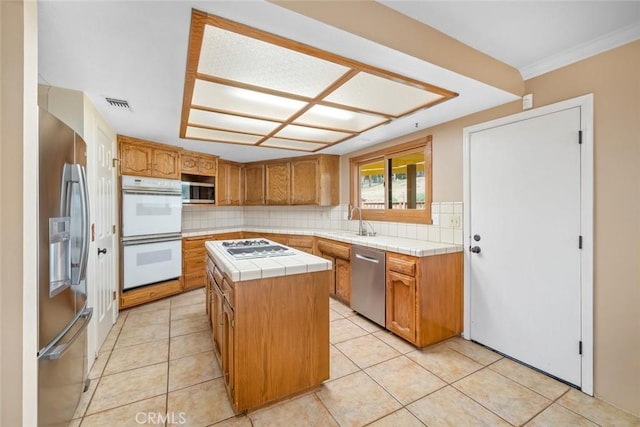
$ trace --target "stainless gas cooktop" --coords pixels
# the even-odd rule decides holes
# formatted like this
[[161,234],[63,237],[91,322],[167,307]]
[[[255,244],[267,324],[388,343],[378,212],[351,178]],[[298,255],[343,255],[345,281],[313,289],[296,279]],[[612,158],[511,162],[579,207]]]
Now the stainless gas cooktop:
[[222,246],[234,259],[251,259],[271,257],[295,255],[294,251],[287,247],[275,244],[265,240],[246,240],[242,241],[228,241],[222,242]]

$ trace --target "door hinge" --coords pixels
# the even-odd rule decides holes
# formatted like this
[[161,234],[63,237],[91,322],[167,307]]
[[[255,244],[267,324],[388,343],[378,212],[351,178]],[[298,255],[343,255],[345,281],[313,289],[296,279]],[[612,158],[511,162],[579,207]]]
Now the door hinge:
[[579,355],[582,355],[583,354],[582,345],[582,341],[579,341]]
[[579,239],[579,249],[582,249],[583,247],[583,238],[580,234]]
[[115,301],[117,297],[117,295],[116,291],[113,291],[112,293],[112,297],[113,301]]
[[112,158],[112,167],[115,168],[116,168],[116,164],[121,160],[117,158]]
[[112,225],[112,233],[115,234],[116,232],[116,226],[114,225]]
[[581,129],[579,132],[578,130],[578,143],[581,144],[582,144],[583,140],[583,133]]

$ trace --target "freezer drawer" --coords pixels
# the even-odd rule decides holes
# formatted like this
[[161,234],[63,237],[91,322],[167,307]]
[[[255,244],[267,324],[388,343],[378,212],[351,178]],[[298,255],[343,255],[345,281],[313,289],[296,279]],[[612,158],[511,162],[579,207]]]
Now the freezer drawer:
[[41,351],[38,357],[38,378],[39,388],[38,402],[39,426],[68,426],[73,416],[85,386],[85,379],[87,375],[87,335],[86,328],[90,321],[92,313],[92,309],[85,309],[63,336]]

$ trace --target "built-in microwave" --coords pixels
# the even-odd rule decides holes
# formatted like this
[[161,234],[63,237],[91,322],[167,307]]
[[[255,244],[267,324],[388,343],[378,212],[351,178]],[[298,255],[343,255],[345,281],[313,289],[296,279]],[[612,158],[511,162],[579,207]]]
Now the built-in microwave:
[[215,185],[211,183],[182,181],[182,203],[215,203]]

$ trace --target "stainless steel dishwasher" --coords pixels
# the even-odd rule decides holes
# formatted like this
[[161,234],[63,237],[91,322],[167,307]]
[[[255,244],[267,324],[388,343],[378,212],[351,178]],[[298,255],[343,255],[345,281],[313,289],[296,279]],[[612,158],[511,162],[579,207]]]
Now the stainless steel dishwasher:
[[366,247],[354,245],[352,248],[351,264],[352,270],[351,308],[358,313],[380,325],[385,327],[386,311],[385,270],[385,252]]

